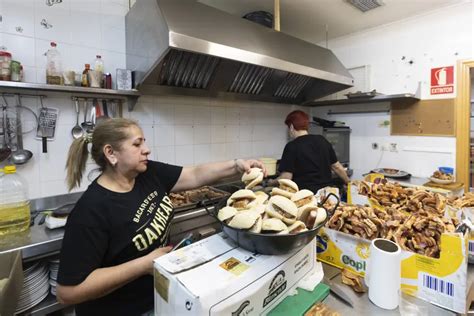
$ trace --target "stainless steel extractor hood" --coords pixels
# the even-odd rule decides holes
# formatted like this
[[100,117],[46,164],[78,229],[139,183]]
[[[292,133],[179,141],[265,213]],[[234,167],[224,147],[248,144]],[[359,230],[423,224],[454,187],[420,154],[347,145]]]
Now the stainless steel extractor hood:
[[347,88],[353,85],[352,76],[330,50],[240,18],[192,0],[137,0],[126,17],[127,68],[135,71],[135,85],[142,93],[163,95],[174,94],[216,97],[299,104],[322,97]]

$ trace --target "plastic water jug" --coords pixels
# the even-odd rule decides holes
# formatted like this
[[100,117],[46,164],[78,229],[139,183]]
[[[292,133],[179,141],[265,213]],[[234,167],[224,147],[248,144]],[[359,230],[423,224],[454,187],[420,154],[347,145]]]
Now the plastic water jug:
[[27,184],[16,172],[16,167],[9,165],[4,167],[3,173],[0,173],[0,237],[11,234],[28,230],[30,225],[30,204],[27,195]]

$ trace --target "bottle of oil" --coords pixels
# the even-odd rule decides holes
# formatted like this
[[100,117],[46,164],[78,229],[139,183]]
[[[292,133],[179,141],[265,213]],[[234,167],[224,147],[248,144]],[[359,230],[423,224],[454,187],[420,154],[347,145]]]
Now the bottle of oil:
[[0,175],[0,238],[7,235],[28,230],[30,225],[30,204],[27,195],[27,184],[16,172],[16,167],[11,165],[6,165]]

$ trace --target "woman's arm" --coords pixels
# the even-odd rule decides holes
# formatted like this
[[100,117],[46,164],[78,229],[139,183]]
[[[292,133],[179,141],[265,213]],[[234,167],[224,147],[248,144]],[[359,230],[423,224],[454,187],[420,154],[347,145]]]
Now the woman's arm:
[[338,160],[337,162],[331,165],[331,169],[343,180],[346,185],[350,180],[347,174],[347,173],[342,165]]
[[144,275],[153,273],[153,260],[165,254],[171,250],[171,247],[156,248],[154,251],[144,256],[116,266],[96,269],[81,283],[77,285],[57,285],[57,298],[60,303],[69,305],[76,304],[102,297],[108,294],[130,282]]
[[203,164],[192,167],[184,167],[177,182],[171,191],[174,192],[195,188],[216,182],[218,180],[238,174],[241,174],[250,170],[250,168],[255,167],[262,168],[266,177],[266,170],[263,164],[257,160],[250,160],[236,159],[229,161]]

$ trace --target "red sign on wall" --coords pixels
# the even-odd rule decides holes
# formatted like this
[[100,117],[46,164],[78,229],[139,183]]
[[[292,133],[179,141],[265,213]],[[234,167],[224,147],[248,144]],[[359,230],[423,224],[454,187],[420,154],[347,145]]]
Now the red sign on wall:
[[445,66],[447,67],[431,68],[431,95],[444,94],[449,94],[454,92],[454,66]]

